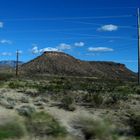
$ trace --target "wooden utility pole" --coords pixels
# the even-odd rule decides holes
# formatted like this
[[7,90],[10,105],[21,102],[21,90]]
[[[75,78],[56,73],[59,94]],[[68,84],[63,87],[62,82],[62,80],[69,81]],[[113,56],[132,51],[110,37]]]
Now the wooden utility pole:
[[16,76],[18,76],[19,72],[18,74],[19,62],[19,51],[17,49],[16,56]]
[[137,12],[137,16],[138,20],[137,18],[138,28],[138,84],[140,84],[140,12],[138,7]]

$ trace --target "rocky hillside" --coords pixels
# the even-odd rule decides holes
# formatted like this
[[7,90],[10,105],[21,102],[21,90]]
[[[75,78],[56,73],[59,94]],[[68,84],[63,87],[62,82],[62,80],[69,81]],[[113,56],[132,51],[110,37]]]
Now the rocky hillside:
[[101,78],[115,79],[126,80],[132,80],[132,79],[136,80],[136,74],[131,71],[124,66],[126,65],[123,64],[111,62],[89,61],[82,61],[75,58],[69,55],[62,52],[44,52],[42,55],[32,60],[27,63],[23,64],[20,69],[21,69],[22,72],[30,74],[40,74],[38,73],[47,74],[59,75],[74,76],[87,76]]

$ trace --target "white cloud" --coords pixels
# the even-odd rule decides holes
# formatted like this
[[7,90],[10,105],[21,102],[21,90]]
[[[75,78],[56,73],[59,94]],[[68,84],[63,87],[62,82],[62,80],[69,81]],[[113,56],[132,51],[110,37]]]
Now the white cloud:
[[33,47],[31,51],[33,54],[38,54],[39,53],[38,46],[35,44],[33,44]]
[[40,49],[39,48],[36,44],[33,44],[33,47],[31,51],[33,54],[38,54],[42,53],[46,51],[60,51],[56,48],[48,47]]
[[42,53],[46,51],[54,51],[61,52],[62,51],[71,49],[71,45],[64,43],[59,44],[58,46],[54,47],[48,47],[39,49],[38,45],[36,44],[32,44],[32,48],[33,47],[31,50],[32,53],[34,54],[38,54]]
[[[32,47],[31,51],[33,54],[38,54],[42,53],[46,51],[54,51],[61,52],[62,51],[71,49],[72,46],[68,44],[64,43],[59,44],[58,46],[54,47],[48,47],[40,49],[39,48],[37,44],[32,44],[33,48]],[[84,45],[82,43],[79,45]]]
[[88,51],[93,52],[110,52],[115,51],[111,48],[103,47],[90,47],[89,46]]
[[82,47],[86,44],[83,42],[77,42],[73,44],[75,45],[74,46],[78,47]]
[[104,25],[97,29],[99,31],[109,31],[109,32],[118,30],[118,26],[116,25],[110,24],[108,25]]
[[2,55],[0,56],[11,56],[13,54],[9,52],[4,52],[0,54]]
[[63,50],[67,50],[71,49],[71,45],[64,43],[62,43],[58,45],[57,48],[58,50],[62,51]]
[[2,39],[1,41],[0,39],[0,43],[3,44],[12,44],[12,41],[4,39]]
[[56,48],[48,47],[46,48],[40,49],[39,52],[42,53],[48,51],[60,51]]
[[0,22],[0,28],[3,28],[3,22]]

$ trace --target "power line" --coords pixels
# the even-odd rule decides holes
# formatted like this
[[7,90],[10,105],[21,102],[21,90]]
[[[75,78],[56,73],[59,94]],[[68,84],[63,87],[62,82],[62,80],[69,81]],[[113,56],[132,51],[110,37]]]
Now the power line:
[[[110,10],[111,9],[125,9],[123,8],[128,9],[137,9],[137,7],[95,7],[97,8],[93,7],[95,8],[91,7],[93,8],[89,7],[64,7],[62,8],[71,9],[87,9],[96,10],[100,9],[98,10],[104,9],[102,10],[106,9]],[[56,8],[46,8],[49,9],[58,9]]]
[[116,36],[87,36],[89,37],[85,36],[87,37],[64,37],[60,38],[62,37],[54,38],[56,37],[50,38],[40,38],[26,39],[16,39],[14,40],[20,41],[24,41],[29,40],[30,41],[37,40],[35,41],[40,40],[42,41],[45,40],[43,41],[48,40],[69,40],[67,39],[72,40],[74,40],[78,38],[79,39],[85,39],[90,40],[95,38],[98,39],[102,38],[105,39],[112,39],[127,40],[134,40],[134,41],[138,39],[134,38],[128,38]]
[[[11,30],[7,31],[6,30],[4,31],[1,32],[24,32],[22,33],[27,32],[43,32],[58,31],[60,32],[65,31],[81,31],[79,30],[83,31],[81,30],[85,31],[83,30],[89,30],[98,29],[98,27],[92,27],[90,28],[73,28],[69,29],[71,28],[61,29],[53,29],[39,30],[25,30],[11,31],[13,30],[9,31]],[[82,23],[86,24],[95,25],[103,26],[103,24],[97,24],[85,22],[75,22],[74,20],[74,23]],[[132,26],[122,26],[118,25],[119,28],[124,28],[137,29],[136,27]]]
[[115,16],[95,16],[87,17],[89,16],[85,17],[59,17],[45,18],[17,18],[13,19],[15,18],[11,19],[2,19],[5,21],[37,21],[52,20],[68,20],[72,19],[70,20],[79,19],[99,19],[114,18],[126,18],[133,17],[133,15],[119,15]]
[[91,37],[96,38],[94,37],[103,38],[108,38],[121,39],[125,39],[134,40],[138,40],[136,38],[128,37],[128,38],[120,36],[106,36],[96,35],[92,35],[79,33],[65,33],[68,34],[74,35],[78,35],[87,36],[84,38]]
[[[68,21],[66,22],[78,23],[83,24],[92,25],[103,26],[105,24],[100,24],[88,22],[78,21]],[[127,26],[129,25],[125,26],[118,25],[119,28],[124,28],[137,29],[136,26]]]
[[16,33],[21,32],[45,32],[56,31],[54,32],[59,31],[59,32],[64,31],[78,31],[87,30],[98,29],[96,27],[92,28],[94,27],[90,28],[73,28],[69,29],[71,28],[63,29],[54,29],[40,30],[25,30],[11,31],[13,30],[9,31],[11,30],[7,31],[1,31],[4,32],[18,32]]
[[[8,32],[17,33],[21,33],[32,32],[30,33],[39,32],[55,32],[59,31],[57,32],[71,31],[79,31],[92,30],[96,30],[94,29],[98,30],[97,29],[96,27],[91,27],[93,28],[73,28],[69,29],[71,28],[65,29],[55,29],[41,30],[25,30],[11,31],[13,30],[9,31],[1,31],[4,33],[10,33]],[[119,26],[120,28],[124,28],[137,29],[137,28],[126,26]]]
[[127,40],[134,40],[134,41],[138,39],[134,38],[128,38],[116,36],[97,36],[93,35],[95,36],[89,36],[75,37],[64,37],[60,38],[62,37],[54,38],[56,37],[48,38],[49,37],[43,38],[36,38],[28,39],[30,38],[26,39],[16,39],[14,40],[21,41],[27,41],[25,40],[31,41],[35,41],[33,40],[38,41],[41,40],[39,41],[52,40],[69,40],[67,39],[72,40],[79,39],[77,40],[82,39],[84,39],[91,40],[95,38],[98,39],[102,38],[105,39],[112,39]]

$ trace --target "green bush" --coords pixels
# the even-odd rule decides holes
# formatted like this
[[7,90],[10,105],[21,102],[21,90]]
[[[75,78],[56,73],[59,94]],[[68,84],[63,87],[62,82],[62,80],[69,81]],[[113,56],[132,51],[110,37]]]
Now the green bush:
[[30,132],[37,136],[55,136],[53,137],[61,136],[65,136],[67,132],[65,128],[59,124],[60,123],[49,114],[44,112],[39,112],[37,113],[32,114],[32,116],[31,117],[27,119],[27,127],[29,131]]
[[23,83],[19,81],[12,81],[8,84],[9,88],[14,89],[24,88],[25,87],[24,83]]
[[0,81],[0,88],[2,88],[4,86],[4,82],[2,81]]
[[38,93],[45,93],[47,91],[47,87],[46,86],[38,85],[36,86]]
[[61,107],[69,111],[74,111],[75,110],[74,101],[74,100],[71,96],[67,95],[66,97],[66,95],[62,98],[61,103]]
[[19,115],[27,117],[29,117],[36,111],[34,107],[29,105],[24,105],[16,109],[18,111]]
[[94,119],[90,117],[84,118],[85,117],[81,117],[79,118],[75,121],[74,122],[74,127],[80,129],[82,132],[85,138],[85,140],[93,139],[102,140],[117,140],[117,135],[115,135],[112,129],[112,127],[107,121],[103,120],[94,120]]
[[126,91],[128,95],[128,93],[132,93],[131,92],[130,86],[125,85],[123,86],[118,86],[114,89],[117,91],[120,92],[125,92],[126,94]]
[[129,95],[126,93],[117,92],[113,92],[111,93],[106,93],[106,98],[107,96],[106,100],[106,104],[110,104],[108,105],[113,104],[115,104],[119,102],[120,101],[124,101],[128,100],[128,99],[130,95]]
[[83,135],[85,140],[134,140],[136,139],[130,136],[129,137],[125,136],[120,136],[116,130],[116,127],[109,122],[108,120],[104,119],[94,119],[91,117],[79,117],[77,118],[73,121],[73,125],[75,129],[77,129],[81,131]]
[[0,73],[0,81],[7,81],[15,76],[14,75],[14,74],[8,72],[6,73]]
[[87,102],[88,103],[92,106],[97,107],[101,106],[103,103],[104,99],[103,95],[102,95],[98,93],[90,93],[92,94],[87,94],[83,97],[83,101]]
[[139,94],[140,94],[140,86],[136,86],[133,88],[134,92],[134,93]]
[[0,126],[0,140],[2,140],[10,138],[22,138],[20,137],[24,136],[25,132],[24,127],[18,122],[11,122],[1,125]]
[[139,136],[140,138],[140,113],[135,113],[131,114],[131,115],[129,119],[129,124],[132,129],[133,133],[135,136]]

